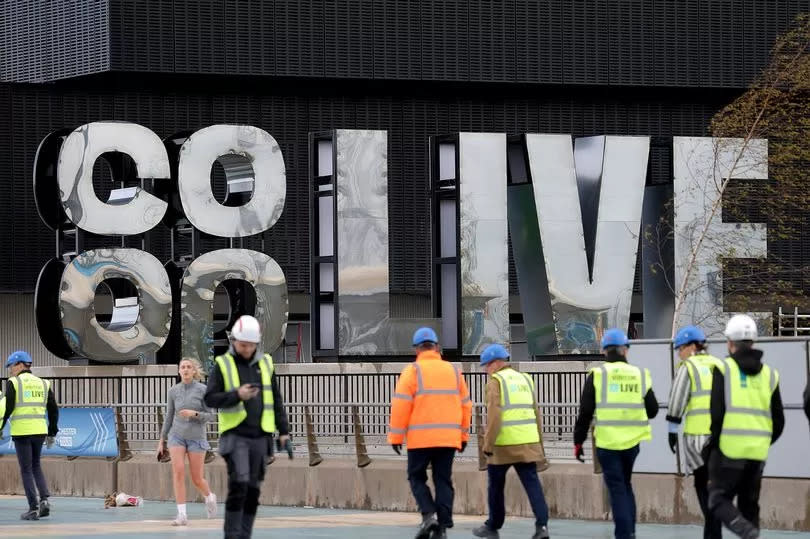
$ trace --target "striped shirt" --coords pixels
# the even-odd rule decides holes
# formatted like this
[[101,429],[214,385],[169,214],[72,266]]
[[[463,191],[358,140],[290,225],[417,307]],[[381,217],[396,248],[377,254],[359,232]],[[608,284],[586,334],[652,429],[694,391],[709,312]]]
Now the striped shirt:
[[[686,364],[681,362],[677,371],[676,376],[673,382],[668,405],[668,416],[680,418],[684,415],[686,408],[691,397],[691,382]],[[710,438],[710,435],[697,435],[683,434],[684,444],[684,455],[687,475],[691,473],[696,469],[704,465],[703,459],[701,455],[702,450]]]

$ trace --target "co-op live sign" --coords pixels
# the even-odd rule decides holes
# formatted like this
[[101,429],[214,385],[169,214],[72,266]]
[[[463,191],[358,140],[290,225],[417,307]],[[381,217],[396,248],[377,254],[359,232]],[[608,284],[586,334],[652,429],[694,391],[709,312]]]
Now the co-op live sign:
[[[384,356],[407,352],[409,331],[425,323],[439,330],[444,347],[471,356],[491,342],[509,342],[508,241],[510,229],[530,354],[593,352],[603,329],[628,326],[649,152],[649,136],[601,136],[572,139],[571,135],[527,134],[518,139],[525,181],[516,184],[511,166],[515,138],[495,133],[466,133],[430,139],[432,229],[433,318],[415,320],[390,316],[388,278],[387,131],[337,130],[310,134],[312,319],[313,349],[317,354]],[[215,289],[225,280],[238,279],[251,284],[256,294],[255,314],[264,325],[262,348],[272,351],[281,343],[287,323],[288,301],[285,274],[271,254],[238,247],[203,253],[184,268],[181,282],[174,282],[155,256],[140,249],[122,247],[122,236],[142,235],[162,222],[173,227],[180,221],[207,235],[232,239],[254,236],[272,228],[284,210],[286,194],[285,161],[279,145],[269,133],[252,126],[216,125],[164,142],[148,128],[126,122],[95,122],[49,135],[40,144],[35,165],[35,191],[40,217],[62,238],[75,228],[109,238],[109,247],[81,252],[47,262],[37,283],[37,317],[43,343],[61,357],[117,362],[137,360],[158,351],[174,331],[182,341],[182,354],[209,359],[213,351],[213,302]],[[689,252],[689,232],[705,219],[718,194],[694,192],[719,175],[729,174],[742,140],[674,136],[675,254]],[[137,288],[137,301],[120,307],[135,310],[134,325],[102,327],[93,314],[95,289],[103,280],[125,278]],[[109,151],[127,154],[135,164],[142,186],[116,189],[105,203],[96,196],[91,178],[95,160]],[[728,225],[719,222],[708,229],[711,236],[733,235],[741,242],[736,257],[766,256],[766,228],[762,224]],[[711,335],[723,322],[722,295],[697,293],[688,297],[680,324],[699,319]],[[213,163],[224,162],[229,188],[253,193],[242,206],[225,206],[216,200],[209,181]],[[755,139],[746,148],[746,168],[734,171],[732,177],[767,180],[767,141]],[[719,261],[709,255],[697,261],[694,288],[723,271]],[[676,263],[676,283],[685,269]]]

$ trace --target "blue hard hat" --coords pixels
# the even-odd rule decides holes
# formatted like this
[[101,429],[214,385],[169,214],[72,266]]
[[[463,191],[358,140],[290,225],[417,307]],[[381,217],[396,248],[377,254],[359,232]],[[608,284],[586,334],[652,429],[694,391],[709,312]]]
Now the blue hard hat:
[[480,366],[483,366],[493,361],[501,359],[508,360],[510,356],[508,350],[503,346],[499,344],[491,344],[485,348],[480,357]]
[[413,336],[413,340],[412,344],[415,346],[425,343],[433,343],[435,344],[439,342],[438,336],[434,330],[428,327],[422,327],[415,332]]
[[20,363],[32,364],[33,361],[31,357],[27,352],[23,351],[14,351],[8,358],[6,363],[6,367],[9,367],[15,364]]
[[629,341],[627,336],[623,330],[616,328],[606,330],[601,340],[601,348],[604,349],[613,346],[629,346]]
[[703,331],[698,327],[690,325],[682,328],[678,331],[673,340],[673,345],[676,349],[684,345],[695,342],[706,342],[706,337]]

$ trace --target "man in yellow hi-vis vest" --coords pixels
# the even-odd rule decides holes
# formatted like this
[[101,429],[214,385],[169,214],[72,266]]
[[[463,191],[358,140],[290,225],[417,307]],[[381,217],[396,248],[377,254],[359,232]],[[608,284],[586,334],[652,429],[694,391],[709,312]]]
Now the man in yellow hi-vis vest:
[[259,502],[260,487],[265,475],[267,456],[271,450],[273,434],[278,430],[280,446],[289,447],[289,426],[275,374],[271,355],[262,353],[258,346],[261,341],[261,329],[257,319],[247,315],[239,318],[230,330],[231,346],[227,353],[216,358],[215,365],[210,374],[204,401],[210,407],[219,409],[218,416],[220,437],[219,450],[226,462],[228,474],[228,493],[225,505],[224,531],[226,538],[250,538]]
[[10,372],[4,396],[5,407],[0,432],[4,428],[7,421],[11,422],[11,435],[14,443],[29,510],[21,515],[22,520],[37,520],[50,514],[49,491],[40,463],[43,444],[52,447],[58,428],[58,408],[53,391],[49,382],[31,374],[32,357],[25,351],[16,351],[8,357],[6,365]]
[[582,392],[579,415],[574,428],[574,454],[578,460],[583,461],[583,447],[591,421],[595,417],[595,443],[598,458],[603,470],[603,479],[609,493],[615,527],[614,532],[616,539],[629,539],[635,537],[636,505],[631,480],[634,463],[639,453],[639,442],[651,439],[651,428],[648,421],[657,415],[659,407],[653,390],[650,371],[627,364],[629,341],[624,331],[615,328],[605,332],[600,343],[606,360],[602,365],[592,369],[586,379]]
[[488,493],[489,519],[482,525],[472,531],[475,536],[493,539],[497,539],[505,518],[505,507],[504,492],[506,475],[510,467],[514,467],[526,492],[535,517],[535,532],[531,539],[545,539],[549,537],[548,525],[549,513],[542,487],[538,478],[538,465],[547,466],[542,444],[542,435],[533,381],[528,375],[518,372],[509,365],[509,353],[503,345],[493,344],[485,348],[480,358],[480,365],[484,367],[490,378],[486,386],[487,420],[483,451],[488,456]]
[[721,361],[707,353],[706,346],[706,337],[702,330],[695,326],[685,326],[678,331],[673,340],[673,347],[681,360],[671,389],[668,407],[669,445],[674,454],[678,445],[678,427],[683,422],[683,450],[687,474],[694,474],[694,484],[700,507],[704,517],[704,539],[722,539],[722,523],[713,517],[708,508],[708,469],[701,455],[710,437],[710,399],[714,368],[721,368]]
[[[759,537],[759,499],[762,475],[770,447],[780,436],[784,428],[784,411],[779,389],[779,376],[776,370],[762,362],[763,351],[752,348],[758,334],[756,322],[748,315],[735,315],[728,321],[724,334],[728,341],[729,357],[724,360],[721,367],[714,370],[711,394],[711,437],[704,453],[704,459],[708,462],[709,478],[709,506],[711,513],[738,536],[748,539]],[[737,508],[732,502],[737,496]]]

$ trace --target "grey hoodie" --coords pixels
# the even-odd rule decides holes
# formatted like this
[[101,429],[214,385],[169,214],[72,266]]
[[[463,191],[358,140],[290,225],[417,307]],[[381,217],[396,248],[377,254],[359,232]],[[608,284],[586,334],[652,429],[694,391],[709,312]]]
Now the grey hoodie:
[[[179,383],[171,387],[168,393],[166,413],[161,433],[161,438],[167,441],[169,436],[199,441],[206,440],[205,424],[215,419],[215,414],[205,404],[203,399],[206,389],[205,385],[194,380],[191,384]],[[199,417],[184,418],[179,415],[179,411],[185,409],[199,411]]]

